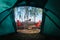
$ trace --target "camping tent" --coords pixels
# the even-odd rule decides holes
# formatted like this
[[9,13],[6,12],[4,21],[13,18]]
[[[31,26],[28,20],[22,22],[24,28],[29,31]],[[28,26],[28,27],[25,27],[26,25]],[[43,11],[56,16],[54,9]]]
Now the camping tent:
[[[42,23],[41,31],[43,34],[47,34],[47,35],[60,36],[60,21],[59,20],[60,20],[60,17],[59,14],[60,12],[59,12],[59,7],[57,7],[58,5],[55,5],[56,4],[56,0],[54,0],[52,1],[52,0],[48,0],[48,3],[46,4],[46,7],[45,4],[42,4],[45,3],[46,0],[41,0],[40,3],[39,0],[36,1],[36,0],[31,1],[33,6],[34,5],[34,6],[37,5],[37,7],[41,7],[41,8],[44,8],[45,5],[44,14],[43,15],[44,15],[44,18],[43,18],[43,23]],[[17,32],[15,31],[16,29],[15,29],[15,24],[12,16],[13,13],[10,12],[12,11],[15,6],[17,6],[21,4],[21,5],[26,5],[26,3],[24,1],[26,1],[26,0],[23,0],[23,1],[20,0],[18,1],[18,0],[10,0],[8,1],[8,0],[0,0],[0,35],[4,35],[9,33]],[[27,1],[27,5],[29,5],[29,1]],[[37,3],[37,4],[33,4],[33,1],[34,1],[35,3]],[[59,2],[58,0],[57,2]],[[17,3],[19,4],[17,5]],[[19,3],[22,2],[22,3]],[[58,4],[58,3],[57,4]],[[38,4],[38,5],[37,4]]]

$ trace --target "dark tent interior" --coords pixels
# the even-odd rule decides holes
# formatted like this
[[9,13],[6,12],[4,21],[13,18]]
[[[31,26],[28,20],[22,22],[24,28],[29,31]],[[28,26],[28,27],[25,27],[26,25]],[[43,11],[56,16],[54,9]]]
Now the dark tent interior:
[[[59,0],[0,0],[0,40],[57,40],[60,39],[60,1]],[[41,8],[43,10],[43,13],[41,14],[42,15],[42,18],[41,18],[42,22],[40,26],[42,27],[38,28],[40,31],[39,33],[34,33],[34,34],[24,34],[24,33],[17,32],[17,26],[16,26],[16,23],[14,18],[14,8],[17,9],[18,8],[19,9],[18,7],[20,7],[21,8],[23,6],[25,9],[23,9],[24,10],[27,8],[27,11],[26,12],[28,11],[29,7],[34,9],[35,8],[35,10],[37,9],[39,10]],[[31,27],[31,25],[29,26],[28,23],[26,23],[29,27],[27,31],[34,28]],[[32,14],[34,18],[35,17],[36,19],[34,19],[34,22],[35,22],[35,20],[39,19],[40,20],[40,19],[35,17],[36,15]],[[22,20],[20,20],[21,18],[20,19],[18,18],[19,20],[22,21],[23,20],[23,16],[22,16]],[[33,24],[33,26],[36,26],[37,28],[36,23],[35,24]],[[33,19],[32,18],[27,21],[31,21],[31,19],[32,19],[33,22]],[[20,23],[17,23],[19,27],[20,26]],[[38,25],[40,21],[38,22]],[[26,8],[24,6],[26,6]],[[15,8],[16,6],[17,8]],[[24,12],[22,11],[22,13]],[[37,13],[35,11],[34,12]],[[37,15],[39,15],[38,13]],[[28,19],[29,17],[27,17]],[[18,16],[19,16],[19,13]],[[23,14],[20,14],[23,15]],[[35,28],[35,29],[37,29]],[[32,32],[30,31],[30,32]],[[28,7],[27,7],[28,6]],[[21,10],[22,10],[22,9]],[[41,12],[41,11],[40,12]],[[32,13],[32,12],[31,12]],[[25,20],[25,19],[24,19]],[[22,22],[21,22],[22,23]],[[39,26],[38,26],[39,27]],[[18,30],[19,31],[19,30]],[[38,31],[37,32],[38,32]]]

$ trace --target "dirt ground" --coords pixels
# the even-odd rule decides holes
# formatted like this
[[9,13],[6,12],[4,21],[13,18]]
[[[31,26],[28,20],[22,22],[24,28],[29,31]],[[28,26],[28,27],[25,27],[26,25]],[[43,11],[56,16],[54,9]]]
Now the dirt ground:
[[40,29],[19,29],[21,30],[17,30],[17,32],[28,34],[30,34],[39,33],[40,31]]

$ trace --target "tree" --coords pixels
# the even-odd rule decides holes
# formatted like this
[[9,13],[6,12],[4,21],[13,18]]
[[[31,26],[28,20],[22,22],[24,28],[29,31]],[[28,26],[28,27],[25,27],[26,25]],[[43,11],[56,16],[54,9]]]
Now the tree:
[[32,7],[31,13],[32,11],[31,15],[34,17],[34,23],[36,19],[36,15],[37,11],[35,7]]

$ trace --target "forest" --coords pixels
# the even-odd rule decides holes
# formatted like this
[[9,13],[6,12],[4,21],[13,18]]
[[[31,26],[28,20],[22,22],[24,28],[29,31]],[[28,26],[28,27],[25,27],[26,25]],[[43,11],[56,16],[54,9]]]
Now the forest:
[[16,7],[14,10],[15,19],[16,25],[18,30],[20,31],[20,29],[25,29],[23,30],[28,29],[35,29],[33,30],[39,29],[40,31],[39,27],[40,28],[42,21],[42,14],[43,10],[40,8],[33,7],[27,6],[22,6],[20,7]]

